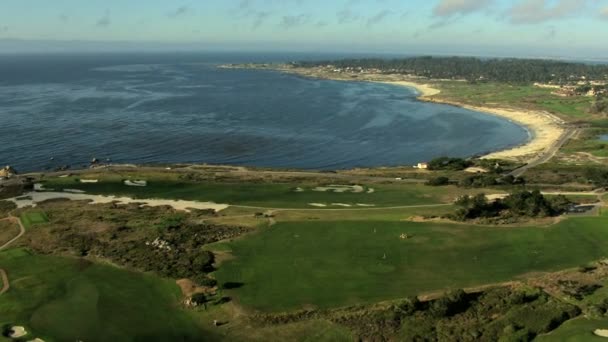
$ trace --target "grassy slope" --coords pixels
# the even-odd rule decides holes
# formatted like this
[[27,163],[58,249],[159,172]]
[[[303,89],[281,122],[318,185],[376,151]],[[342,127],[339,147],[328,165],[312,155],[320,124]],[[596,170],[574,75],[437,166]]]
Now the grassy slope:
[[[300,222],[282,223],[250,237],[233,242],[230,246],[237,258],[222,265],[216,275],[221,282],[243,282],[243,286],[233,292],[242,304],[263,310],[278,311],[297,308],[306,304],[327,307],[384,300],[441,289],[464,287],[506,281],[528,272],[557,270],[580,265],[608,254],[608,235],[604,218],[582,218],[567,220],[548,228],[488,228],[459,225],[400,222]],[[398,237],[403,233],[413,235],[413,239],[403,240]]]
[[[430,187],[420,184],[412,184],[408,183],[394,184],[370,185],[375,191],[371,193],[341,193],[312,191],[310,186],[299,184],[211,183],[192,183],[168,181],[151,181],[147,187],[128,187],[118,181],[104,181],[94,184],[80,184],[75,179],[65,178],[49,180],[46,184],[47,188],[59,190],[63,188],[84,190],[91,194],[120,195],[138,198],[156,198],[210,201],[238,205],[285,208],[312,208],[308,203],[339,203],[354,204],[358,203],[371,204],[378,206],[401,206],[443,203],[449,202],[464,192],[479,192],[482,190],[465,190],[454,187]],[[307,191],[301,192],[293,191],[298,187],[302,187]]]
[[21,250],[11,250],[0,254],[0,264],[9,273],[11,288],[0,300],[0,326],[8,323],[23,325],[34,335],[50,340],[63,341],[71,340],[100,341],[130,341],[148,338],[169,340],[182,339],[201,340],[201,332],[188,313],[178,308],[179,290],[173,281],[159,279],[152,276],[131,272],[104,265],[94,264],[78,260],[55,257],[31,255]]
[[545,89],[528,85],[514,85],[494,83],[484,83],[472,84],[461,82],[442,82],[440,85],[442,92],[438,97],[442,99],[457,101],[473,105],[489,105],[510,106],[527,109],[536,110],[545,110],[560,116],[565,119],[575,120],[591,118],[587,111],[592,104],[593,98],[581,96],[571,97],[563,97],[552,95],[553,89]]
[[[594,336],[593,331],[597,329],[608,329],[608,317],[602,318],[579,317],[578,318],[567,322],[554,331],[547,335],[539,337],[537,341],[558,341],[579,342],[605,341],[606,339],[602,337]],[[582,305],[599,303],[608,298],[608,279],[602,283],[603,287],[598,290],[588,297],[584,298]]]

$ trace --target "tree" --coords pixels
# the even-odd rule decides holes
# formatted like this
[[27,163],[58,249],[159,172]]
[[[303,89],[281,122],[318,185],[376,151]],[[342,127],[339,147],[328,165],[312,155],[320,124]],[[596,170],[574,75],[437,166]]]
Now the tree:
[[450,181],[448,177],[441,176],[439,177],[433,178],[428,181],[427,181],[426,185],[433,186],[442,186],[449,185]]

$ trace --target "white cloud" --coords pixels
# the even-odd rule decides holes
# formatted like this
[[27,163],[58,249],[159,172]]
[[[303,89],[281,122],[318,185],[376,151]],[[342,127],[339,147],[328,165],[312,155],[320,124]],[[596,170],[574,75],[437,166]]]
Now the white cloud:
[[527,24],[543,22],[568,17],[574,15],[585,8],[588,4],[588,0],[558,0],[552,4],[550,1],[544,0],[522,0],[509,10],[508,15],[513,23]]
[[488,7],[494,0],[441,0],[437,6],[433,10],[433,15],[443,17],[455,15],[459,14],[463,15],[482,10]]

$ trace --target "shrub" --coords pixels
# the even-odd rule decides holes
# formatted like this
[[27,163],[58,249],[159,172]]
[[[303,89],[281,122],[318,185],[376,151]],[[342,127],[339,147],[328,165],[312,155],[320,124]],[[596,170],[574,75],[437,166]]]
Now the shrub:
[[427,181],[426,185],[431,186],[442,186],[449,185],[450,181],[449,178],[441,176],[442,177],[438,177],[428,180],[430,181]]

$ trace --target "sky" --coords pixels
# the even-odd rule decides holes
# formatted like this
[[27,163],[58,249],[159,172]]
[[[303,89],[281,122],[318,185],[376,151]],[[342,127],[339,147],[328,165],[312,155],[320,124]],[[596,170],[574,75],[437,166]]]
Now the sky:
[[307,51],[387,53],[418,53],[510,55],[584,56],[608,57],[608,0],[284,0],[40,0],[0,0],[0,53],[14,50],[56,47],[68,49],[86,49],[94,46],[119,49],[123,48],[188,49],[212,50]]

